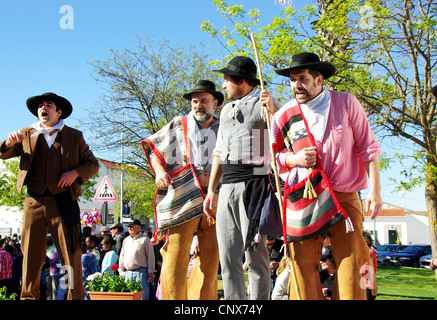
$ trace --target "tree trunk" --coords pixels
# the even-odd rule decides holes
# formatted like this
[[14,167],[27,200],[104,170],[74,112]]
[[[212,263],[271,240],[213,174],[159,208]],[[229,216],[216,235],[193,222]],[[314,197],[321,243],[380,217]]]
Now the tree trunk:
[[[428,179],[425,185],[425,196],[428,213],[429,224],[430,236],[432,251],[433,259],[437,259],[437,209],[436,211],[437,205],[437,185]],[[435,270],[436,279],[437,281],[437,270]]]

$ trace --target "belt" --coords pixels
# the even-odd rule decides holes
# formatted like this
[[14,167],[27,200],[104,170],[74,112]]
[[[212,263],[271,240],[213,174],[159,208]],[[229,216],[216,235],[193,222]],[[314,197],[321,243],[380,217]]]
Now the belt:
[[147,267],[137,267],[139,268],[131,269],[126,269],[126,271],[130,271],[133,272],[134,271],[138,271]]

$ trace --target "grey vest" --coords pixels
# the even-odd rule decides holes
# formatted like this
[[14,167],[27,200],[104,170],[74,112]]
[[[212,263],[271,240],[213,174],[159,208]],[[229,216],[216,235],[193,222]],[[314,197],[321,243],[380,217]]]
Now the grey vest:
[[265,163],[264,157],[269,154],[269,141],[268,137],[267,126],[261,114],[262,107],[258,98],[250,101],[243,103],[238,113],[233,117],[232,112],[233,106],[235,102],[228,103],[223,109],[220,115],[220,124],[223,137],[221,148],[221,154],[220,158],[222,163],[233,164],[239,163],[257,165],[261,165]]

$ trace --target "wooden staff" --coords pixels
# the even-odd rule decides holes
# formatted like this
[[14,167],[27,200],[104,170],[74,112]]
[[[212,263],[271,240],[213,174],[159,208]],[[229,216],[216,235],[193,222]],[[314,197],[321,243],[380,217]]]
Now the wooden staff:
[[[285,218],[284,217],[282,201],[282,193],[280,184],[279,175],[277,170],[276,161],[275,151],[272,144],[271,129],[271,116],[266,106],[266,119],[268,131],[269,139],[270,149],[272,160],[272,166],[274,174],[278,198],[281,217]],[[251,34],[251,38],[254,49],[256,61],[257,61],[259,76],[262,90],[265,90],[260,61],[259,58],[258,51],[253,31]],[[301,297],[296,275],[293,257],[290,257],[291,267],[291,271],[295,286],[296,294],[298,300],[301,300]],[[283,236],[286,237],[286,235]]]

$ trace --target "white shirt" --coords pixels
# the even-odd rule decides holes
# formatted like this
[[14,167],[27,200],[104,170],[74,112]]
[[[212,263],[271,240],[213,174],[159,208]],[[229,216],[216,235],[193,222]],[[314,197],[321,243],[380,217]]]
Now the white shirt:
[[131,236],[127,236],[123,242],[122,248],[120,253],[119,262],[119,270],[124,271],[134,270],[143,267],[148,268],[148,273],[151,273],[155,271],[155,258],[153,248],[148,237],[144,234],[140,232],[134,238]]

